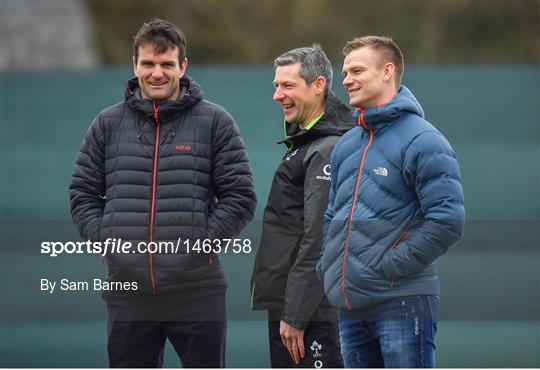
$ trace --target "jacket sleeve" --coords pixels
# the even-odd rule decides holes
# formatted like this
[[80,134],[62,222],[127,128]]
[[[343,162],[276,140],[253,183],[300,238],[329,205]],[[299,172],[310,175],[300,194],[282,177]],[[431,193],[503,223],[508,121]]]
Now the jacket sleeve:
[[99,231],[105,204],[104,145],[103,133],[99,117],[92,123],[85,136],[76,161],[69,190],[72,218],[81,236],[85,239],[95,241],[99,241]]
[[322,244],[318,262],[316,266],[316,274],[319,280],[323,283],[322,258],[324,252],[330,224],[334,217],[334,204],[336,192],[337,182],[337,164],[335,158],[335,151],[332,151],[330,158],[331,179],[331,183],[329,187],[328,204],[326,208],[325,207],[323,226]]
[[239,234],[243,227],[253,219],[256,205],[256,198],[251,169],[244,144],[237,126],[230,115],[223,111],[218,115],[213,138],[213,169],[214,193],[217,199],[214,207],[208,217],[208,238],[213,239],[231,238]]
[[306,154],[305,163],[304,198],[304,234],[299,246],[297,257],[288,275],[285,293],[285,305],[282,320],[291,325],[304,331],[313,314],[319,305],[324,294],[323,284],[318,280],[315,270],[320,254],[323,235],[323,216],[328,203],[328,193],[330,185],[329,160],[331,151],[336,141],[330,142],[327,138],[324,146],[320,146],[316,151]]
[[425,268],[459,241],[463,232],[465,216],[463,193],[460,176],[459,166],[455,154],[450,145],[439,132],[427,132],[416,137],[406,150],[404,158],[404,175],[410,186],[414,188],[424,216],[419,220],[413,220],[409,227],[408,235],[386,253],[381,261],[380,269],[387,279],[394,279],[416,273]]

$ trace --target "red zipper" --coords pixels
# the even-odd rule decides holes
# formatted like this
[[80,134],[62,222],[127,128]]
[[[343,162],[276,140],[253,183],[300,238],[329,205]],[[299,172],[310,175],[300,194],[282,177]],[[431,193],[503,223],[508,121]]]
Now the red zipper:
[[[149,242],[153,242],[154,238],[155,207],[156,194],[157,180],[157,169],[159,149],[160,128],[160,124],[158,110],[158,106],[153,102],[154,117],[156,124],[157,129],[156,132],[156,137],[154,153],[153,174],[152,192],[151,207],[150,219],[149,232]],[[156,284],[153,266],[153,258],[152,253],[148,252],[149,266],[151,281],[152,289],[152,293],[155,294],[156,292]]]
[[343,262],[342,263],[342,291],[341,291],[344,301],[346,309],[351,310],[349,299],[346,290],[345,286],[346,282],[346,263],[348,255],[348,250],[350,235],[354,214],[355,207],[357,202],[357,198],[365,161],[366,156],[369,148],[373,140],[373,131],[368,128],[364,120],[364,115],[365,111],[362,111],[359,117],[358,122],[360,124],[367,130],[369,131],[370,135],[369,141],[364,150],[358,172],[354,196],[349,219],[349,223],[346,238]]
[[[389,248],[387,253],[389,253],[398,245],[400,241],[408,236],[408,235],[407,231],[403,231],[399,236],[394,242],[390,248]],[[390,283],[390,287],[393,287],[395,282],[394,279],[391,279]]]

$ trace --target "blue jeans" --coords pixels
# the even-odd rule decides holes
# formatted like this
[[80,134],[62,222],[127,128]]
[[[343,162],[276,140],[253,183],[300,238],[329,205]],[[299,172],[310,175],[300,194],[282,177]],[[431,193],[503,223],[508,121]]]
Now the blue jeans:
[[433,368],[435,364],[435,336],[437,329],[437,318],[439,302],[438,297],[430,296],[409,296],[392,299],[364,309],[339,312],[339,324],[342,353],[345,368]]

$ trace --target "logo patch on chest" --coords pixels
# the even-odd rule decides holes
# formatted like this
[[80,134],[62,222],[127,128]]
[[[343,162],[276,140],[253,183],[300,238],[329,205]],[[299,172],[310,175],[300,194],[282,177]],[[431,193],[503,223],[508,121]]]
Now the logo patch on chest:
[[375,174],[381,176],[385,176],[385,178],[388,174],[388,170],[386,168],[382,167],[379,167],[373,170]]
[[178,151],[192,151],[192,146],[190,145],[176,145],[175,148]]
[[293,157],[298,153],[299,149],[294,150],[291,154],[290,153],[287,157],[286,155],[286,160],[289,161],[290,161],[292,157]]

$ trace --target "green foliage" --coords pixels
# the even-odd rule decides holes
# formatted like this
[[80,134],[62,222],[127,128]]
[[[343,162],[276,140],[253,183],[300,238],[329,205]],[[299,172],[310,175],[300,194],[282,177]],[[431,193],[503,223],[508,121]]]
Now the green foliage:
[[341,49],[346,41],[357,35],[375,34],[393,37],[401,47],[408,63],[426,64],[437,63],[538,63],[540,59],[540,0],[471,0],[407,1],[401,0],[369,1],[323,0],[274,1],[266,0],[249,1],[235,0],[226,1],[210,0],[194,1],[184,0],[154,1],[132,0],[87,0],[93,19],[99,47],[105,64],[130,64],[132,38],[142,23],[154,17],[165,18],[178,25],[184,32],[188,40],[188,55],[191,60],[200,63],[223,64],[270,64],[277,55],[293,48],[319,42],[334,63],[342,60]]

